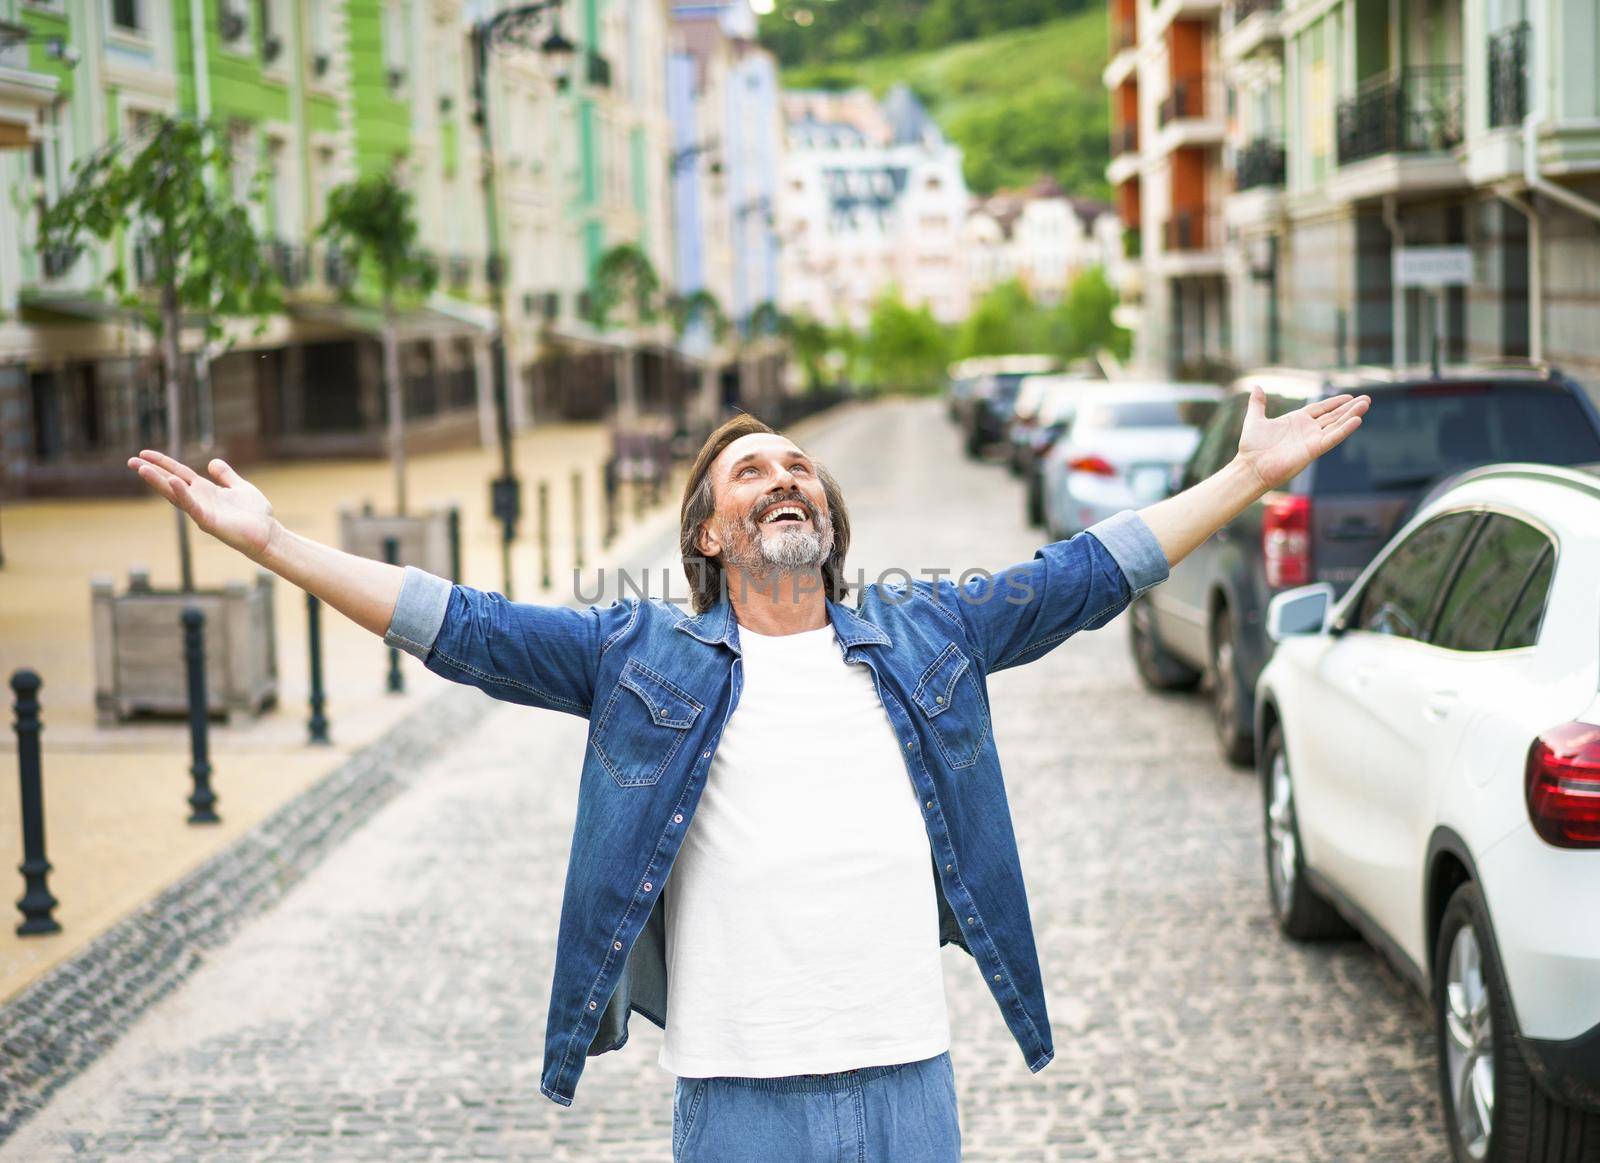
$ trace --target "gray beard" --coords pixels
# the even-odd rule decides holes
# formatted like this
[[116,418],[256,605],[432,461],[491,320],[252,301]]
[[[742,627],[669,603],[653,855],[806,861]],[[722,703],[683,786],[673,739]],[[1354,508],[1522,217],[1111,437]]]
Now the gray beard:
[[754,520],[747,518],[738,532],[742,535],[727,539],[729,543],[723,554],[726,563],[743,569],[755,577],[765,578],[775,571],[788,572],[821,565],[831,553],[833,537],[831,521],[822,516],[819,528],[813,531],[782,531],[766,538]]

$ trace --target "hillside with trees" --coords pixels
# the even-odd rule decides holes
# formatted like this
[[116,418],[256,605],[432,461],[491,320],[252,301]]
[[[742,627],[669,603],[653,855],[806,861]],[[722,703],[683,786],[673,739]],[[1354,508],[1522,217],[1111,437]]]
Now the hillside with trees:
[[813,6],[782,4],[762,21],[762,38],[784,63],[782,82],[786,88],[868,88],[880,97],[897,80],[909,84],[947,135],[963,149],[966,180],[976,194],[1025,185],[1042,173],[1052,174],[1073,195],[1108,198],[1104,172],[1109,156],[1109,104],[1099,77],[1107,54],[1106,6],[1032,0],[989,0],[982,4],[949,0],[821,0]]

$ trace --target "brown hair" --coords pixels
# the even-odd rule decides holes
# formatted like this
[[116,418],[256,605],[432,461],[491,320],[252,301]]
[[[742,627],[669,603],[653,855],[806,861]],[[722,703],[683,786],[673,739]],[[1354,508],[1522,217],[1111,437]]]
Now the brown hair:
[[[716,504],[710,468],[726,446],[743,436],[758,433],[782,434],[749,413],[739,413],[712,432],[697,455],[686,483],[680,513],[680,550],[691,593],[693,613],[702,614],[716,604],[723,588],[724,571],[720,559],[703,555],[698,546],[698,536],[705,522],[715,516]],[[841,602],[849,591],[843,577],[843,565],[849,544],[849,519],[840,487],[825,466],[814,461],[824,492],[833,528],[833,546],[821,569],[826,597]]]

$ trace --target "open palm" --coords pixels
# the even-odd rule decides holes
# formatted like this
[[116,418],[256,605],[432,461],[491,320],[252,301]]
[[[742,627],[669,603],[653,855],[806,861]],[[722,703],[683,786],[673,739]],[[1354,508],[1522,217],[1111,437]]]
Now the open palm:
[[157,451],[145,450],[128,460],[128,464],[148,485],[190,516],[200,529],[256,561],[265,549],[275,522],[272,507],[260,490],[240,476],[221,459],[213,459],[208,463],[209,480],[182,463]]
[[1348,393],[1310,402],[1302,407],[1270,419],[1266,416],[1266,394],[1261,386],[1252,384],[1237,455],[1253,468],[1267,489],[1279,488],[1317,458],[1336,446],[1357,429],[1372,399],[1367,395],[1354,396]]

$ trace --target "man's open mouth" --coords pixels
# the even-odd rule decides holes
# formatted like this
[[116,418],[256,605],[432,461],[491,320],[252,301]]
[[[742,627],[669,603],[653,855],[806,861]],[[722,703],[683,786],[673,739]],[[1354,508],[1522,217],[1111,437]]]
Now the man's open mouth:
[[809,518],[804,508],[794,504],[781,504],[766,511],[759,519],[758,523],[762,525],[784,523],[806,523]]

